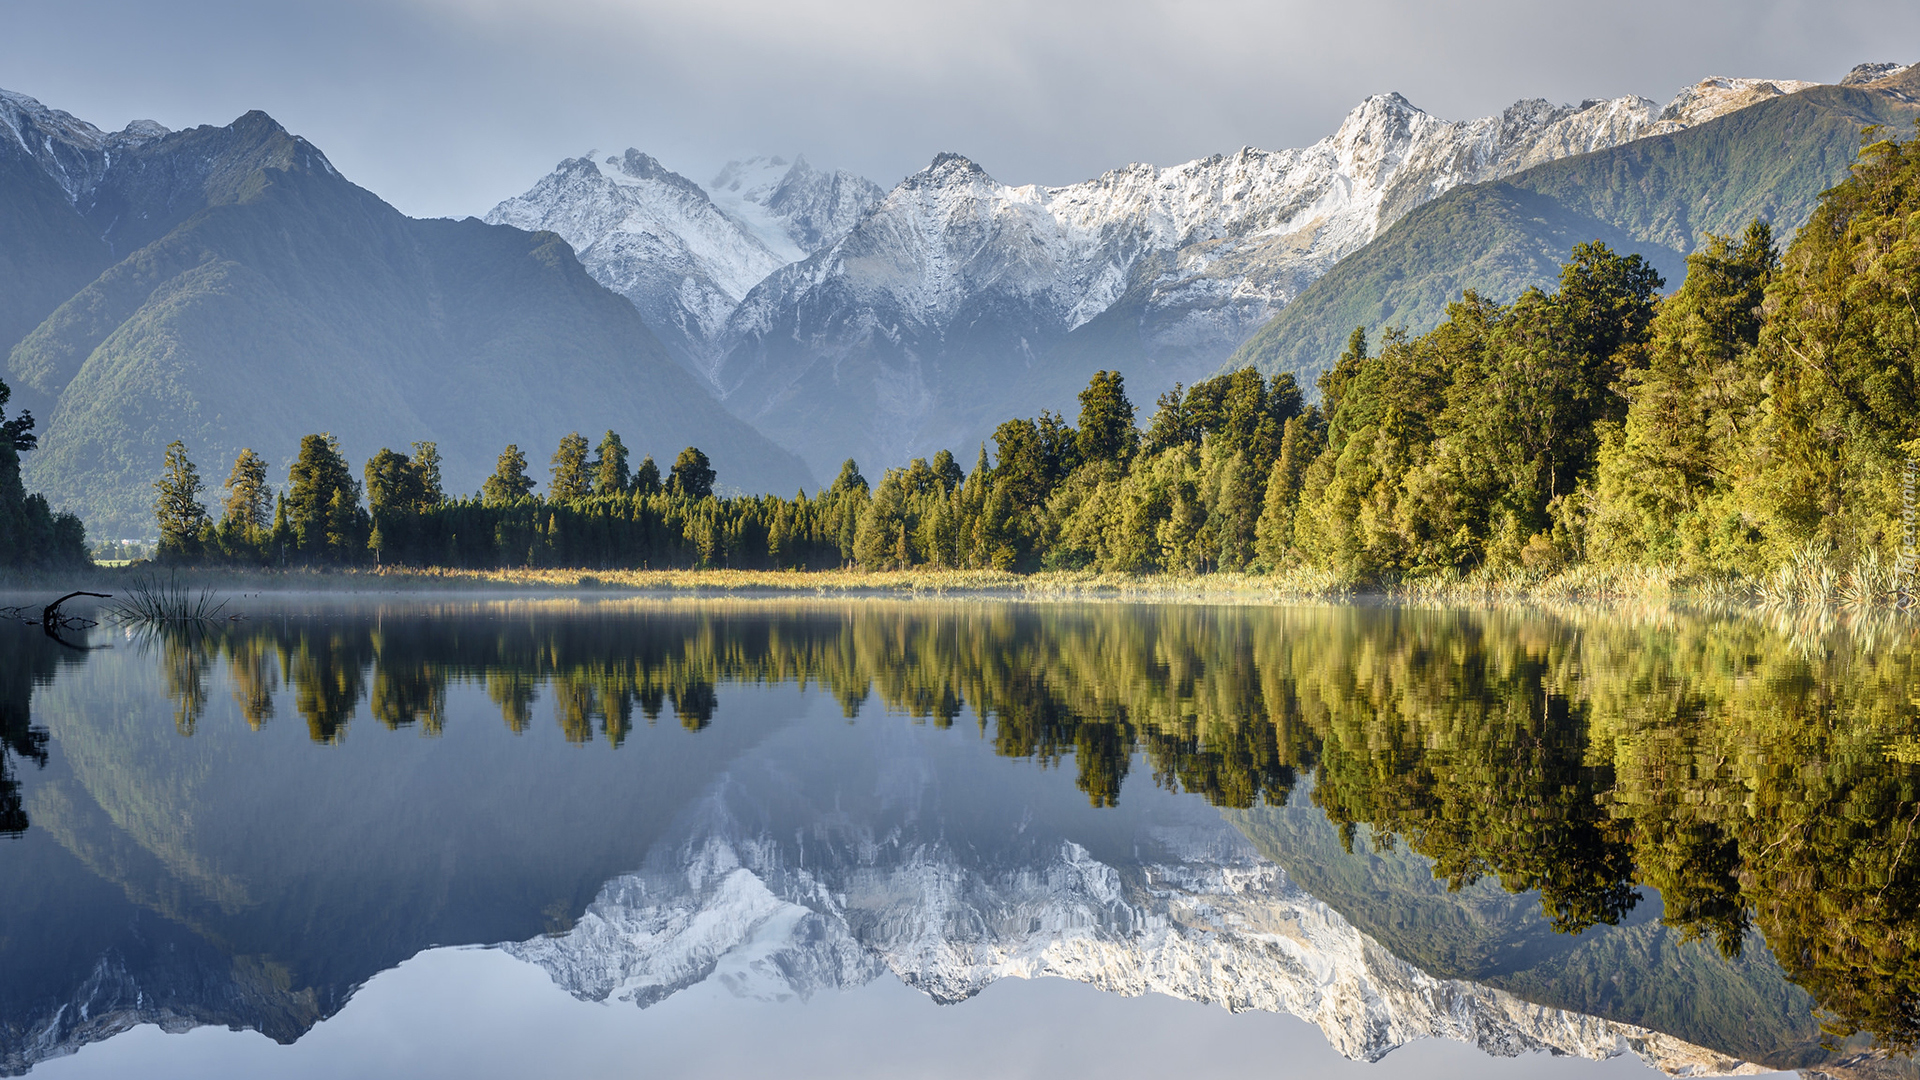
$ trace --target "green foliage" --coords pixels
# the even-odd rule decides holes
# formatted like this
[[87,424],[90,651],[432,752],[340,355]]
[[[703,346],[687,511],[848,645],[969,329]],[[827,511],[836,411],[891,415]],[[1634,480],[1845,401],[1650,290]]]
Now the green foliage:
[[711,495],[716,474],[704,452],[690,445],[677,456],[667,482],[667,489],[672,493],[686,499],[702,499]]
[[201,553],[203,534],[209,531],[210,523],[206,509],[199,499],[203,486],[197,467],[189,460],[183,442],[176,440],[166,446],[161,476],[151,484],[155,492],[153,507],[160,538],[159,555],[162,560],[189,559]]
[[1118,371],[1102,371],[1095,374],[1087,387],[1079,396],[1081,408],[1079,429],[1075,440],[1079,459],[1083,461],[1110,461],[1124,463],[1137,448],[1138,434],[1134,426],[1135,410],[1125,393],[1123,376]]
[[658,493],[662,487],[660,472],[651,455],[646,455],[633,477],[632,491],[636,494],[644,496]]
[[517,444],[509,444],[498,457],[495,470],[482,485],[482,497],[487,504],[504,505],[513,503],[530,495],[536,483],[526,474],[527,462],[526,457]]
[[1328,413],[1326,446],[1303,472],[1292,537],[1302,559],[1356,581],[1387,582],[1479,566],[1536,564],[1562,555],[1554,534],[1556,507],[1592,469],[1602,424],[1617,423],[1627,406],[1615,386],[1625,370],[1640,364],[1660,278],[1637,256],[1619,256],[1598,243],[1576,246],[1554,295],[1531,290],[1506,307],[1470,293],[1450,309],[1448,321],[1420,339],[1390,331],[1378,355],[1367,357],[1364,337],[1356,332],[1340,361],[1321,381]]
[[570,500],[586,497],[593,492],[594,471],[588,460],[589,446],[586,439],[576,430],[563,438],[551,460],[550,497],[559,500]]
[[360,505],[361,489],[332,434],[310,434],[301,439],[299,455],[289,469],[286,508],[292,531],[292,549],[282,557],[294,557],[310,564],[349,564],[359,562],[367,549],[371,524],[368,514]]
[[4,409],[11,396],[7,384],[0,381],[0,568],[32,567],[61,568],[87,565],[89,560],[84,530],[78,518],[68,513],[54,513],[43,495],[27,493],[21,477],[21,453],[34,449],[33,418],[27,413],[8,421]]
[[615,432],[608,429],[597,449],[596,455],[590,466],[593,494],[605,496],[624,494],[633,483],[628,463],[628,450]]
[[1649,364],[1627,380],[1632,406],[1619,432],[1603,432],[1607,447],[1587,511],[1593,558],[1611,561],[1669,559],[1703,572],[1761,575],[1786,567],[1811,549],[1826,552],[1841,566],[1891,565],[1898,554],[1898,477],[1920,435],[1920,317],[1913,306],[1914,282],[1920,274],[1920,140],[1880,140],[1865,148],[1852,175],[1828,193],[1783,257],[1775,255],[1769,231],[1757,223],[1739,241],[1715,237],[1691,263],[1688,283],[1663,306]]

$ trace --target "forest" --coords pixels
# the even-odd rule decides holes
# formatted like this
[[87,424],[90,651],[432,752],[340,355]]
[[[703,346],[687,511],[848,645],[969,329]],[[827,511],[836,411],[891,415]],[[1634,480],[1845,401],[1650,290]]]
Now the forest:
[[1086,569],[1135,573],[1315,570],[1356,588],[1514,572],[1541,575],[1579,566],[1669,565],[1704,579],[1756,579],[1785,567],[1815,566],[1858,591],[1887,590],[1912,539],[1911,461],[1920,454],[1920,311],[1920,142],[1870,133],[1850,178],[1830,191],[1784,253],[1761,220],[1736,237],[1708,236],[1674,292],[1645,261],[1592,242],[1574,248],[1553,292],[1530,288],[1507,304],[1468,292],[1429,334],[1356,329],[1311,403],[1291,375],[1235,370],[1161,395],[1143,425],[1119,372],[1097,372],[1081,395],[1077,419],[1049,413],[1003,422],[965,470],[949,451],[887,469],[872,483],[852,460],[816,495],[719,495],[707,456],[689,446],[665,473],[649,458],[633,466],[618,434],[568,436],[551,456],[545,494],[536,494],[525,451],[508,445],[482,491],[462,497],[443,492],[433,443],[377,453],[357,476],[329,435],[308,435],[278,494],[252,450],[232,464],[217,519],[200,503],[206,486],[182,444],[169,446],[155,504],[162,560],[265,566],[904,568]]

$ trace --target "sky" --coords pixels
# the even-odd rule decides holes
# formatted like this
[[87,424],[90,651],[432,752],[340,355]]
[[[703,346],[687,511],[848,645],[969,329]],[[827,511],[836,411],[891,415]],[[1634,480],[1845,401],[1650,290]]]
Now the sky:
[[113,130],[138,117],[176,128],[226,122],[257,107],[316,144],[349,177],[414,216],[467,216],[526,189],[563,157],[637,147],[700,182],[732,157],[804,153],[815,166],[847,168],[889,186],[945,150],[966,154],[1006,183],[1070,184],[1134,160],[1170,164],[1250,145],[1271,149],[1307,145],[1336,130],[1344,114],[1368,95],[1393,91],[1447,120],[1490,114],[1523,97],[1566,102],[1636,93],[1661,101],[1709,74],[1836,81],[1859,61],[1920,61],[1920,4],[1905,0],[1620,0],[1611,4],[1489,0],[1446,4],[1425,0],[946,0],[289,0],[0,0],[0,84]]

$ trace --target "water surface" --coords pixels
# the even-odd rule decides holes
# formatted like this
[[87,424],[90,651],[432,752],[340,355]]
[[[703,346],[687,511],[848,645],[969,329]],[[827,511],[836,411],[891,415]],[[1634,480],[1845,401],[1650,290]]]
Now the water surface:
[[686,1075],[1111,1074],[1520,1075],[1799,1069],[1910,1077],[1916,1011],[1920,725],[1910,628],[1691,614],[898,602],[594,601],[407,603],[252,601],[241,619],[189,633],[96,628],[85,653],[11,626],[0,644],[0,1069],[44,1075]]

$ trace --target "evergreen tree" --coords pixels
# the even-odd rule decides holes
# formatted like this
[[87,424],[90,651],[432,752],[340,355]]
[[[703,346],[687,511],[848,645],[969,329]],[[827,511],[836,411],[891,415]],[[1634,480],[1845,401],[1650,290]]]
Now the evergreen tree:
[[273,494],[267,483],[267,466],[265,460],[249,447],[238,455],[223,487],[226,493],[219,533],[230,554],[255,554],[264,542],[271,522]]
[[950,492],[960,488],[965,478],[953,455],[950,451],[943,449],[936,454],[933,460],[932,469],[938,481],[946,491]]
[[593,494],[604,496],[625,494],[632,487],[628,463],[628,451],[617,434],[608,429],[599,445],[593,465]]
[[156,492],[154,507],[160,537],[159,556],[164,560],[175,560],[194,557],[200,553],[202,535],[208,524],[208,513],[199,500],[203,485],[196,466],[189,460],[183,442],[175,440],[166,446],[161,477],[152,484]]
[[852,458],[845,460],[828,493],[837,496],[857,491],[865,495],[869,489],[868,482],[861,473],[856,462]]
[[712,495],[715,474],[706,455],[697,448],[689,446],[677,456],[668,480],[668,491],[687,499],[702,499]]
[[441,458],[435,442],[431,441],[412,442],[412,462],[420,487],[422,505],[428,508],[437,507],[445,501],[441,468]]
[[495,470],[483,483],[482,492],[483,502],[492,505],[502,505],[512,503],[528,496],[533,491],[534,481],[526,475],[527,461],[525,455],[516,444],[509,444],[502,452],[497,461]]
[[634,475],[632,487],[635,493],[642,496],[651,496],[661,492],[662,485],[660,472],[651,455],[646,455]]
[[588,461],[589,443],[578,431],[564,436],[551,460],[551,478],[548,495],[550,501],[568,501],[585,498],[591,495],[594,475]]
[[441,503],[436,476],[437,462],[432,471],[422,465],[418,459],[383,448],[367,464],[364,471],[366,495],[369,507],[376,518],[384,514],[425,514]]
[[11,397],[11,390],[4,382],[0,382],[0,445],[16,452],[27,452],[37,448],[37,436],[33,434],[35,420],[30,411],[23,410],[20,415],[10,420],[5,418],[5,407]]
[[1598,503],[1590,529],[1604,556],[1612,559],[1685,558],[1696,565],[1728,565],[1743,558],[1733,547],[1749,537],[1731,500],[1731,487],[1749,458],[1742,444],[1756,419],[1763,387],[1750,353],[1759,342],[1765,289],[1780,264],[1767,223],[1756,220],[1739,240],[1711,235],[1688,259],[1688,272],[1680,289],[1662,302],[1653,323],[1646,367],[1629,370],[1623,381],[1630,406],[1622,429],[1602,458],[1596,489]]
[[1161,394],[1156,401],[1156,411],[1150,422],[1142,447],[1149,454],[1158,453],[1172,447],[1198,442],[1200,434],[1193,426],[1185,411],[1186,391],[1180,383],[1176,383],[1171,389]]
[[361,486],[354,478],[335,437],[330,434],[310,434],[302,438],[298,455],[289,471],[287,501],[296,552],[306,561],[355,562],[366,552],[370,523],[360,504]]
[[1120,372],[1103,370],[1095,373],[1088,386],[1078,395],[1081,408],[1076,442],[1079,459],[1084,462],[1111,461],[1122,463],[1130,459],[1138,444],[1138,435],[1134,427],[1135,410],[1125,393],[1123,376]]

